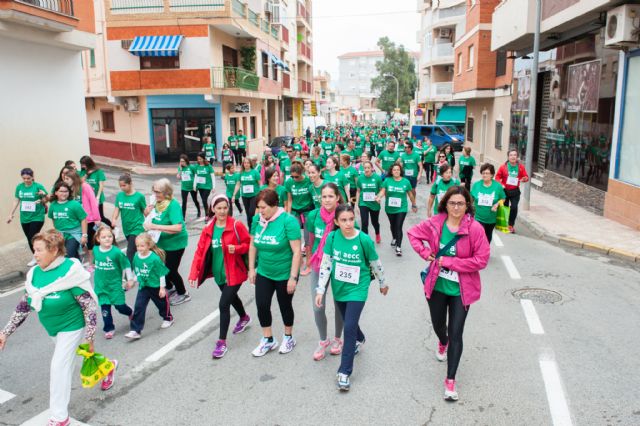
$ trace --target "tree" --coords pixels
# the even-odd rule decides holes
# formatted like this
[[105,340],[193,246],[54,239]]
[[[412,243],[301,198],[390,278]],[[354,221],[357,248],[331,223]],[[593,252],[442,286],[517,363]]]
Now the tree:
[[397,46],[386,37],[381,37],[376,45],[384,52],[384,60],[376,62],[376,68],[378,72],[378,76],[372,79],[371,87],[372,91],[381,93],[378,100],[378,108],[391,114],[393,114],[396,104],[396,80],[392,77],[385,77],[385,75],[391,75],[397,78],[399,87],[399,100],[398,104],[400,111],[405,114],[409,112],[409,105],[414,96],[417,85],[414,60],[405,49],[403,45]]

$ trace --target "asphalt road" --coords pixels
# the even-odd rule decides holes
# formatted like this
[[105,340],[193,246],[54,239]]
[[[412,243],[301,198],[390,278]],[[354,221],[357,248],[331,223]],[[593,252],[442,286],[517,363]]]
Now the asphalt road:
[[[74,384],[70,409],[72,417],[90,425],[207,425],[215,423],[228,425],[403,424],[557,425],[564,424],[624,425],[640,423],[640,404],[637,397],[637,370],[640,273],[624,265],[593,256],[584,256],[523,235],[498,235],[502,245],[493,244],[490,264],[482,273],[483,289],[482,299],[471,307],[466,325],[464,351],[457,378],[460,400],[453,404],[442,400],[446,364],[434,360],[435,340],[418,277],[422,262],[405,241],[403,258],[396,258],[389,246],[390,232],[383,218],[383,242],[378,248],[387,272],[391,292],[383,298],[373,285],[360,323],[368,341],[355,363],[351,392],[338,393],[334,380],[340,358],[330,357],[317,363],[311,358],[318,339],[313,319],[308,278],[302,279],[293,302],[296,314],[294,332],[298,345],[292,353],[283,356],[274,352],[256,360],[250,353],[260,338],[252,287],[245,283],[240,294],[255,322],[244,334],[228,337],[229,351],[223,360],[212,360],[210,355],[217,338],[218,319],[215,315],[219,292],[211,282],[192,292],[193,301],[174,308],[175,326],[160,331],[160,320],[152,307],[147,310],[147,325],[141,340],[129,343],[123,336],[129,327],[125,318],[116,315],[117,337],[108,342],[98,333],[96,349],[121,362],[113,390],[81,389],[79,377]],[[0,425],[18,425],[36,417],[48,408],[48,364],[54,346],[33,314],[0,352],[0,401],[14,395],[0,405]],[[18,298],[18,293],[0,297],[0,319],[8,318]],[[405,229],[425,217],[425,185],[420,185],[420,212],[409,215]],[[198,230],[194,228],[180,271],[187,276]],[[522,302],[512,294],[519,289],[551,290],[528,292],[534,303]],[[274,331],[279,341],[284,328],[274,300]],[[153,178],[135,179],[142,190]],[[126,295],[132,306],[135,290]]]

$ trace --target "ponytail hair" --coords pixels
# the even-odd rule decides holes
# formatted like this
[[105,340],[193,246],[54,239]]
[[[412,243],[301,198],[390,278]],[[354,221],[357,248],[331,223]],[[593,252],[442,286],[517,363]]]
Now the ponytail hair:
[[166,255],[165,251],[158,247],[155,242],[147,232],[143,232],[136,237],[136,242],[141,241],[147,244],[150,250],[160,257],[160,258],[164,263],[166,260]]

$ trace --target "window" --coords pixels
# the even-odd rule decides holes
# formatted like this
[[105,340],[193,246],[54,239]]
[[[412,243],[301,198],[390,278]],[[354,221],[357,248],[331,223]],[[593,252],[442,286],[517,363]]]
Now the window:
[[230,126],[229,131],[234,133],[235,134],[237,133],[238,127],[238,119],[235,117],[231,118],[230,119]]
[[[619,161],[616,168],[617,178],[624,182],[634,185],[640,185],[640,169],[637,165],[640,158],[640,144],[637,143],[637,135],[640,134],[640,120],[637,119],[640,108],[640,56],[636,54],[628,59],[626,78],[626,86],[623,101],[624,108],[619,146]],[[598,157],[608,157],[608,145],[605,140],[599,144],[596,153]]]
[[472,69],[474,64],[474,45],[470,45],[468,49],[468,69]]
[[474,134],[474,118],[472,117],[468,117],[467,120],[467,134],[466,138],[468,142],[473,142]]
[[268,78],[269,74],[269,59],[268,55],[264,52],[263,51],[261,55],[262,63],[262,73],[264,78]]
[[173,57],[140,57],[140,68],[144,70],[147,69],[179,69],[179,56]]
[[96,64],[95,63],[95,51],[94,49],[90,49],[89,55],[90,57],[90,66],[91,68],[95,68]]
[[272,79],[275,81],[279,80],[278,79],[278,68],[276,64],[274,62],[272,65]]
[[501,121],[496,121],[495,128],[495,148],[501,150],[502,148],[502,138],[503,122]]
[[256,116],[251,116],[250,119],[250,139],[255,139],[256,137]]
[[114,115],[114,114],[113,110],[101,110],[102,127],[102,131],[107,132],[115,132]]
[[506,70],[507,56],[506,51],[497,51],[496,60],[496,77],[503,76],[506,74]]
[[462,53],[458,53],[457,64],[457,73],[459,76],[462,72],[463,66],[463,62]]

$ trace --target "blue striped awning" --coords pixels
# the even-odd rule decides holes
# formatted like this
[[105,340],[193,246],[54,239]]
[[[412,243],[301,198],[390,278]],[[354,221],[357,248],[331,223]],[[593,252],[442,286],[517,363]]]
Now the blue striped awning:
[[183,39],[183,35],[172,35],[168,36],[139,36],[134,39],[129,49],[129,52],[137,56],[178,56],[181,43]]

